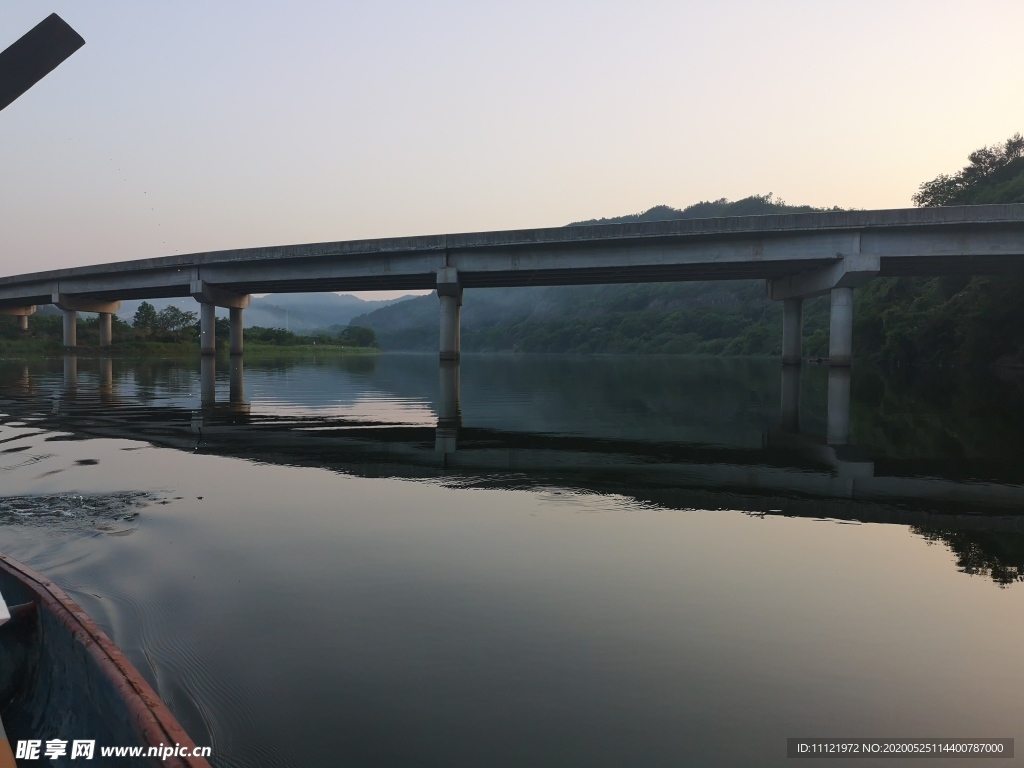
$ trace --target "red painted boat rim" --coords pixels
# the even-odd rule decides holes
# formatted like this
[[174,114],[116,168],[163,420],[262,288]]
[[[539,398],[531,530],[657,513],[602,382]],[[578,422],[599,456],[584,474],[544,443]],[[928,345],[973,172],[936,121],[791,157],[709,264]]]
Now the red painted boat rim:
[[[170,746],[179,745],[194,750],[195,745],[154,690],[117,647],[78,604],[71,599],[61,588],[45,577],[10,557],[0,554],[0,569],[10,574],[33,592],[39,602],[40,609],[49,611],[87,651],[110,681],[126,704],[143,746]],[[155,764],[172,768],[211,768],[206,758],[190,757],[169,757],[165,759],[156,758]],[[129,746],[125,745],[102,745],[107,746]]]

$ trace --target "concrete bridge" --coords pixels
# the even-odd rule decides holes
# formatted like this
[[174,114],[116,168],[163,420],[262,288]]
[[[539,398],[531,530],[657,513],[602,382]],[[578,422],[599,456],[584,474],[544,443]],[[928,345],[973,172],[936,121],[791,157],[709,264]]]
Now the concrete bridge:
[[122,300],[193,296],[200,304],[201,352],[215,353],[215,307],[229,308],[231,317],[230,350],[235,355],[243,353],[243,312],[252,293],[436,289],[441,303],[440,359],[457,360],[460,354],[460,312],[465,288],[509,286],[764,279],[770,298],[784,302],[783,363],[800,364],[803,299],[831,294],[830,364],[848,367],[852,358],[853,288],[877,276],[917,276],[999,274],[1024,274],[1024,204],[937,208],[830,212],[584,226],[321,243],[221,251],[103,264],[0,278],[0,313],[21,315],[23,329],[38,304],[53,304],[64,311],[64,346],[76,346],[76,312],[99,312],[101,347],[111,344],[111,318]]

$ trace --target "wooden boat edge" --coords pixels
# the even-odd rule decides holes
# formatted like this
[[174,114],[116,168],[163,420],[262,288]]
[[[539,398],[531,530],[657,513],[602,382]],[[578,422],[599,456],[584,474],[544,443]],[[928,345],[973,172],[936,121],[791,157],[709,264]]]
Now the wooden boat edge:
[[[38,597],[41,610],[48,610],[87,651],[121,696],[132,715],[134,725],[144,746],[169,746],[180,745],[193,751],[196,746],[155,691],[127,659],[122,652],[71,597],[52,581],[10,557],[0,553],[0,567],[20,581]],[[170,768],[211,768],[207,759],[198,757],[169,757],[165,759],[156,758],[153,763]]]

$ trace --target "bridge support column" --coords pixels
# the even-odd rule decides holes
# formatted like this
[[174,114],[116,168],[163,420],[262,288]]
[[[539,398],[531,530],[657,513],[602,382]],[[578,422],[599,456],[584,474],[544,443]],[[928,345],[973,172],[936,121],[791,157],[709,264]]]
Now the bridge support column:
[[[200,345],[202,355],[212,355],[216,352],[215,331],[216,321],[215,310],[217,306],[231,309],[231,329],[230,340],[231,354],[242,354],[241,311],[249,306],[251,297],[247,294],[238,294],[208,283],[197,277],[190,282],[190,291],[193,298],[200,303]],[[236,309],[237,311],[237,332],[236,329]]]
[[782,368],[781,395],[781,426],[783,430],[790,432],[799,432],[800,391],[800,367],[787,365]]
[[437,291],[440,303],[440,336],[439,353],[441,361],[458,361],[460,357],[460,318],[463,292],[456,268],[446,267],[437,272]]
[[827,444],[832,445],[845,445],[849,442],[850,422],[851,374],[849,367],[838,367],[829,369],[828,380],[827,413]]
[[202,355],[214,355],[216,351],[215,326],[216,322],[215,305],[210,303],[200,303],[200,346]]
[[230,355],[235,356],[243,355],[243,309],[233,307],[229,309],[230,315]]
[[802,308],[803,298],[790,298],[783,301],[783,342],[782,359],[783,365],[792,366],[799,366],[802,361]]
[[101,348],[107,348],[111,346],[112,342],[112,313],[101,312],[99,315],[99,344]]
[[829,362],[833,366],[850,366],[852,359],[853,302],[853,288],[865,284],[880,274],[881,258],[877,253],[860,253],[860,243],[858,234],[854,252],[845,254],[830,266],[767,281],[768,295],[774,300],[787,300],[831,294],[831,305]]
[[66,348],[75,348],[77,345],[77,311],[65,309],[63,312],[63,346]]
[[53,292],[51,299],[53,304],[64,313],[64,346],[70,348],[77,346],[77,312],[100,313],[100,344],[104,347],[104,321],[103,314],[107,315],[107,347],[110,342],[110,315],[120,310],[120,301],[92,298],[63,293],[58,290]]
[[852,288],[846,287],[838,287],[831,290],[830,332],[829,339],[829,366],[849,367],[852,361],[853,303],[853,295]]
[[12,315],[18,317],[18,323],[20,331],[24,333],[28,333],[28,317],[36,312],[37,306],[28,306],[26,307],[0,308],[0,315]]

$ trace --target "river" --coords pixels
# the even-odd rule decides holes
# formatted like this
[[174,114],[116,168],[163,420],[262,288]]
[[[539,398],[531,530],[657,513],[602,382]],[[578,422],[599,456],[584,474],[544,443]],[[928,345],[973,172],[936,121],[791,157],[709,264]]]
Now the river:
[[1024,719],[1019,641],[1024,632],[1024,389],[1019,378],[937,372],[888,375],[859,366],[848,376],[814,366],[784,375],[777,361],[688,358],[466,356],[460,366],[440,368],[434,356],[384,355],[235,362],[102,359],[0,359],[0,549],[53,579],[81,604],[151,682],[198,744],[212,746],[215,766],[786,766],[786,737],[1017,737]]

